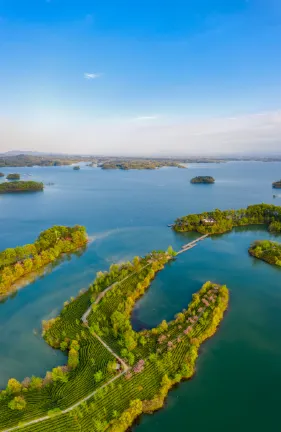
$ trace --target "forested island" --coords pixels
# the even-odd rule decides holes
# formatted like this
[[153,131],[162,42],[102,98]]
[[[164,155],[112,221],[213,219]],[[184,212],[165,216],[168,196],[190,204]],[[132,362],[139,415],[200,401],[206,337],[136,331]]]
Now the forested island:
[[7,175],[6,179],[9,180],[20,180],[20,174],[16,173],[11,173]]
[[74,165],[73,170],[79,171],[77,170],[80,170],[80,166],[75,166]]
[[168,392],[172,386],[193,375],[200,345],[215,333],[228,306],[229,295],[226,287],[208,282],[193,297],[188,309],[178,313],[173,321],[169,322],[164,321],[155,328],[138,332],[133,330],[130,318],[135,303],[146,291],[157,273],[174,257],[170,247],[168,252],[161,251],[152,253],[143,258],[135,257],[133,261],[119,265],[113,264],[107,272],[99,272],[95,281],[86,292],[81,292],[77,298],[65,303],[59,316],[43,323],[43,336],[48,344],[67,353],[68,360],[66,365],[56,367],[43,378],[35,377],[25,378],[22,383],[10,378],[6,389],[0,393],[0,431],[19,426],[30,432],[35,432],[51,430],[65,432],[73,430],[82,430],[86,432],[101,432],[107,430],[113,432],[125,432],[142,413],[150,413],[162,407]]
[[245,209],[220,211],[219,209],[209,212],[205,212],[200,214],[191,214],[177,219],[172,227],[179,232],[183,232],[196,231],[203,234],[221,234],[228,231],[231,231],[234,227],[252,225],[263,224],[267,225],[270,232],[281,233],[281,207],[268,204],[258,204],[249,206]]
[[40,269],[58,258],[65,253],[70,253],[87,244],[87,237],[85,228],[77,225],[73,227],[59,226],[55,226],[42,232],[33,244],[27,244],[23,246],[19,246],[14,248],[8,248],[0,253],[0,296],[8,294],[14,290],[13,285],[25,276]]
[[5,174],[1,172],[0,173],[0,178],[5,176]]
[[43,183],[41,182],[29,181],[18,181],[14,182],[8,182],[0,183],[0,194],[11,193],[17,193],[30,192],[43,191],[44,187]]
[[213,177],[209,176],[197,176],[193,178],[192,178],[190,182],[193,184],[211,184],[215,183],[215,179]]
[[38,155],[21,154],[17,155],[0,155],[0,167],[22,167],[45,166],[60,166],[71,165],[78,162],[83,161],[89,161],[94,158],[82,156],[60,155]]
[[281,189],[281,180],[277,181],[272,183],[273,188]]
[[164,167],[169,167],[186,168],[183,164],[176,161],[166,160],[157,160],[139,159],[134,160],[111,160],[99,163],[98,166],[105,170],[108,169],[132,170],[151,170],[158,169]]
[[281,266],[281,243],[271,241],[267,240],[261,240],[254,242],[249,249],[249,254],[272,265],[274,265]]

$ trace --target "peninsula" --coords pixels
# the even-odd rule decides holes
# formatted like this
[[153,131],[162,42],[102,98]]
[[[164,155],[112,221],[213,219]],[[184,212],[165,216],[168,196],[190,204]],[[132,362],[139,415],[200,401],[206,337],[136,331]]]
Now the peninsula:
[[130,321],[131,313],[136,302],[147,290],[155,276],[173,257],[169,252],[154,252],[143,258],[137,257],[131,262],[119,265],[113,264],[107,273],[99,272],[95,281],[86,292],[81,292],[77,298],[65,303],[62,312],[58,317],[43,323],[43,335],[47,343],[53,347],[65,351],[68,355],[67,365],[56,367],[43,378],[35,377],[27,378],[21,383],[14,379],[10,379],[5,390],[0,393],[0,430],[11,432],[19,428],[31,432],[37,432],[51,430],[65,432],[76,430],[96,432],[125,432],[142,413],[150,413],[162,407],[169,390],[182,380],[190,378],[194,373],[199,348],[204,341],[215,333],[228,306],[228,292],[227,287],[208,282],[194,295],[188,309],[177,314],[172,322],[162,321],[156,328],[135,332]]
[[220,211],[219,209],[209,212],[205,212],[200,214],[192,214],[178,218],[173,225],[173,229],[178,232],[185,232],[196,231],[202,234],[221,234],[231,230],[235,227],[262,224],[267,225],[270,232],[281,233],[281,207],[268,204],[258,204],[249,206],[245,209]]
[[0,194],[11,193],[17,193],[30,192],[43,191],[44,187],[43,183],[39,182],[31,181],[17,181],[13,182],[10,182],[0,183]]
[[272,265],[274,265],[281,266],[281,243],[271,241],[267,240],[261,240],[254,242],[249,249],[249,253],[250,255],[266,262]]
[[277,189],[281,189],[281,180],[277,181],[272,183],[272,187]]
[[215,183],[215,179],[213,177],[209,176],[197,176],[193,178],[192,178],[190,182],[193,184],[211,184]]
[[87,238],[85,228],[81,226],[68,227],[62,226],[55,226],[42,232],[33,244],[28,244],[14,248],[8,248],[0,253],[0,296],[6,295],[14,290],[14,284],[27,275],[40,269],[58,258],[65,253],[72,253],[87,243]]

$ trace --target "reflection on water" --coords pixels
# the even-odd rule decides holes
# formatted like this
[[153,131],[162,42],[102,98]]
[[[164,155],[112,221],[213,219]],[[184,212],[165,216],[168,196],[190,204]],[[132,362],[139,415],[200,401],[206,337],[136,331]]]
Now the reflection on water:
[[13,290],[6,295],[0,296],[0,304],[5,302],[9,298],[15,298],[19,290],[34,282],[39,279],[43,279],[45,277],[49,274],[55,271],[55,269],[61,265],[66,261],[70,261],[72,258],[72,256],[81,257],[86,250],[88,245],[86,245],[71,253],[66,253],[57,258],[56,260],[37,270],[28,274],[21,278],[13,284],[11,288]]

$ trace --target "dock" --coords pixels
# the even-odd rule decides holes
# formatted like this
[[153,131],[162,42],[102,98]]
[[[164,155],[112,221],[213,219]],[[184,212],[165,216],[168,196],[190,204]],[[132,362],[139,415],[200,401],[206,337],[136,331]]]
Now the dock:
[[181,250],[178,253],[177,251],[177,255],[178,255],[189,250],[194,247],[201,241],[202,241],[208,237],[208,234],[206,234],[202,236],[182,246]]

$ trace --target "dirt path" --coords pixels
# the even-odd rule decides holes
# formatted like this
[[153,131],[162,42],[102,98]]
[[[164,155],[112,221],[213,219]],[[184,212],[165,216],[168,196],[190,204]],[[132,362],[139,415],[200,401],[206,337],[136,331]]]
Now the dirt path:
[[[70,412],[86,401],[93,397],[96,393],[105,387],[109,385],[127,372],[127,369],[121,373],[117,375],[97,389],[73,405],[59,413],[58,416]],[[23,424],[19,426],[17,426],[4,430],[1,431],[3,432],[10,432],[39,423],[48,420],[50,420],[55,417],[45,416],[40,418],[39,418]]]
[[[58,416],[69,412],[73,410],[86,401],[90,399],[100,390],[109,385],[124,374],[131,369],[102,339],[95,333],[92,334],[96,337],[99,341],[118,361],[122,366],[124,370],[119,374],[114,377],[110,380],[94,391],[73,405],[59,413]],[[15,426],[11,428],[0,431],[3,432],[12,432],[16,430],[24,428],[44,421],[49,420],[54,417],[47,416],[42,417],[23,424],[20,426]],[[116,282],[107,288],[101,293],[99,295],[96,300],[93,304],[98,304],[105,294],[110,290],[116,285],[124,281],[136,273],[151,265],[151,261],[148,264],[144,266],[139,270],[132,273],[119,282]],[[92,310],[92,304],[83,315],[81,319],[84,324],[88,327],[88,323],[87,319]]]

